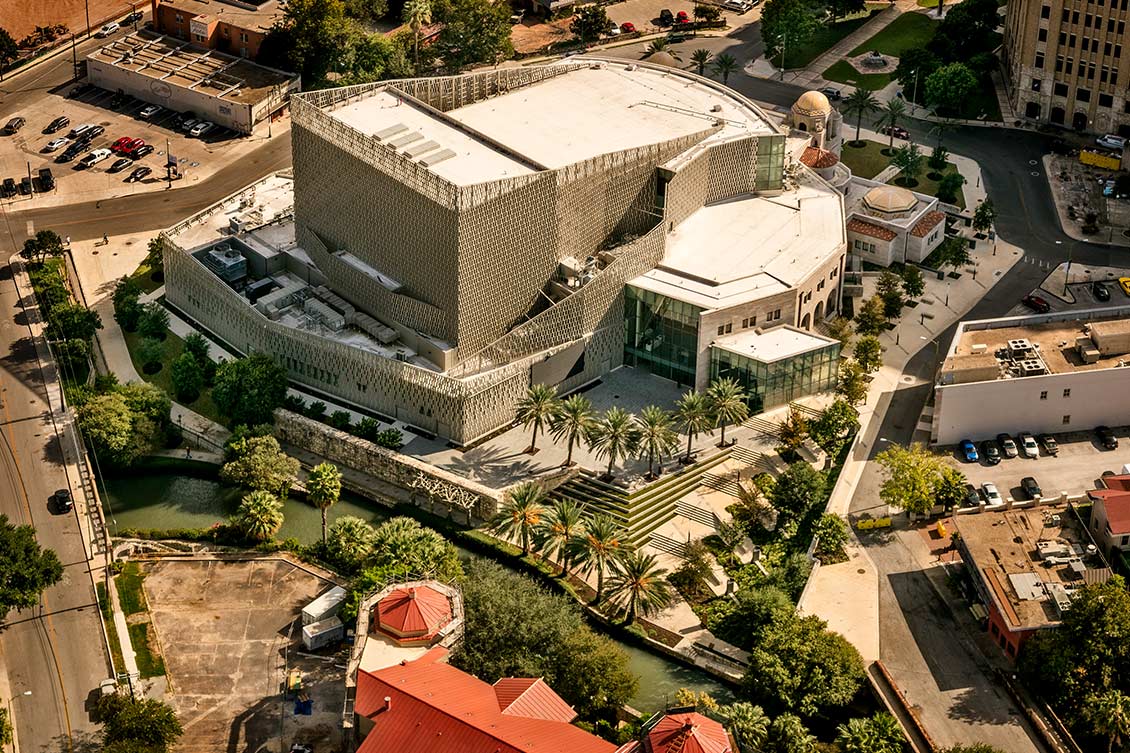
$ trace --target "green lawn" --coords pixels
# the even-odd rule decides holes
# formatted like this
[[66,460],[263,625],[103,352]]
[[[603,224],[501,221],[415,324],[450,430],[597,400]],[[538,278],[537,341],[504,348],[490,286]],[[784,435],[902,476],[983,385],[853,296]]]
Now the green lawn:
[[124,659],[122,655],[121,646],[113,619],[112,610],[105,583],[97,582],[96,589],[100,610],[106,631],[115,675],[125,671]]
[[165,675],[165,667],[162,658],[151,649],[149,631],[152,625],[147,621],[133,624],[128,626],[131,643],[133,647],[140,675],[142,679]]
[[[162,389],[175,400],[171,377],[171,365],[184,351],[184,340],[170,331],[163,342],[162,369],[154,374],[146,374],[136,354],[137,349],[143,338],[138,333],[122,331],[134,366],[144,380]],[[207,387],[198,399],[186,406],[196,412],[219,423],[224,425],[224,418],[211,399],[210,391]]]
[[[932,196],[937,196],[938,181],[930,178],[929,175],[933,173],[927,166],[917,179],[917,185],[910,188],[914,191]],[[951,163],[947,163],[946,169],[938,176],[940,178],[947,174],[958,172],[956,166]],[[963,191],[959,191],[955,205],[963,209],[966,205]]]
[[854,57],[875,50],[887,55],[900,56],[907,50],[924,47],[933,37],[936,22],[923,13],[912,12],[903,14],[882,30],[851,51],[850,56]]
[[143,576],[137,563],[133,562],[127,562],[120,573],[115,579],[119,600],[123,613],[127,616],[147,611],[142,586]]
[[[880,151],[887,146],[874,141],[864,140],[862,147],[856,147],[852,141],[846,141],[841,154],[842,162],[852,170],[853,175],[863,178],[871,179],[885,168],[891,160]],[[854,128],[848,128],[845,122],[845,136],[854,136]]]
[[872,91],[877,91],[887,86],[892,80],[890,74],[885,73],[873,74],[862,74],[846,60],[839,60],[822,73],[823,78],[833,81]]
[[[841,19],[831,26],[820,26],[814,34],[804,43],[786,51],[785,58],[785,69],[792,69],[803,68],[849,34],[855,31],[885,6],[872,7],[862,13],[857,14]],[[779,57],[773,61],[779,64]]]

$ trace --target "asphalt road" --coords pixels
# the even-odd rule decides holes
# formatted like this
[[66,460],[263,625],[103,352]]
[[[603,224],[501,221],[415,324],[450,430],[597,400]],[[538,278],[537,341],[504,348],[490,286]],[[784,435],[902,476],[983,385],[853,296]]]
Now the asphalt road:
[[61,444],[52,422],[42,376],[25,315],[8,266],[0,267],[0,490],[0,512],[16,523],[34,525],[40,545],[55,550],[64,566],[64,580],[44,593],[39,607],[9,614],[0,631],[0,658],[10,683],[11,703],[21,751],[68,751],[93,730],[86,706],[90,694],[112,671],[104,646],[96,598],[90,578],[77,512],[61,513],[47,503],[54,490],[78,485],[77,479],[68,479],[63,463]]

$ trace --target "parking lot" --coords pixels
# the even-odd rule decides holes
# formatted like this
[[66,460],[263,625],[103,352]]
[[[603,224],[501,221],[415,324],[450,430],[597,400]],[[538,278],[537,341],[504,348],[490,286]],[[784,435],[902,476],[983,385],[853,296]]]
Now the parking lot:
[[1093,432],[1077,432],[1054,435],[1059,447],[1058,455],[1052,456],[1046,455],[1041,444],[1039,458],[1029,459],[1024,457],[1004,458],[996,466],[986,463],[979,441],[977,447],[980,458],[977,462],[966,462],[957,447],[941,448],[947,461],[962,472],[970,483],[979,488],[983,482],[993,482],[1003,497],[1020,500],[1027,499],[1020,488],[1021,479],[1028,476],[1034,477],[1042,490],[1045,498],[1066,493],[1074,497],[1096,488],[1104,471],[1120,472],[1123,465],[1130,462],[1130,427],[1115,427],[1114,432],[1119,441],[1119,449],[1104,450]]
[[[164,188],[167,184],[165,167],[167,150],[175,156],[182,176],[175,186],[207,178],[211,173],[259,145],[267,137],[268,125],[262,122],[252,136],[242,136],[219,126],[202,138],[191,138],[176,128],[180,113],[165,110],[149,121],[138,116],[147,103],[132,99],[119,102],[115,93],[93,87],[69,84],[43,94],[32,106],[25,106],[20,111],[4,113],[0,126],[14,116],[23,117],[27,122],[15,135],[0,135],[0,181],[11,177],[17,183],[30,172],[35,180],[36,194],[3,198],[4,203],[31,206],[45,206],[102,199]],[[153,152],[136,161],[135,165],[115,173],[108,171],[119,154],[85,170],[79,166],[82,156],[95,149],[108,148],[121,137],[139,138],[154,147]],[[66,137],[71,129],[83,123],[95,124],[105,129],[86,149],[69,161],[59,161],[65,146],[49,152],[44,147],[55,138]],[[42,193],[37,176],[40,168],[50,168],[57,184],[52,191]],[[71,123],[53,135],[42,132],[58,116],[67,116]],[[149,166],[151,173],[138,182],[125,182],[133,167]],[[288,121],[274,124],[273,133],[282,133]]]
[[[167,559],[144,562],[145,593],[168,672],[169,697],[185,730],[176,747],[179,753],[213,753],[223,751],[289,750],[294,741],[310,743],[317,750],[338,750],[345,677],[331,656],[324,660],[301,654],[301,609],[332,584],[280,557],[245,560]],[[282,692],[288,671],[296,669],[303,673],[303,689],[313,701],[312,716],[294,716],[294,698],[283,699]]]

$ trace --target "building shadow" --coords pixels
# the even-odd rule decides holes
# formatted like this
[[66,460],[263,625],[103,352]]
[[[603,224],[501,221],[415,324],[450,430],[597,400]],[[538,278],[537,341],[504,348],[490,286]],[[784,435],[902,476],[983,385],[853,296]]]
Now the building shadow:
[[888,581],[913,639],[938,689],[947,692],[967,689],[969,684],[969,674],[967,665],[971,660],[965,648],[956,636],[961,628],[954,620],[947,607],[930,585],[925,574],[919,571],[889,573]]

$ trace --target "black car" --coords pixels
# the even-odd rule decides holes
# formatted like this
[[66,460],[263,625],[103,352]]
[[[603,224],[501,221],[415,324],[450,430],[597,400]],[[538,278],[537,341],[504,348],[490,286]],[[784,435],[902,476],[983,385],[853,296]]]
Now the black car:
[[76,142],[70,146],[56,157],[56,162],[62,163],[71,161],[77,157],[86,150],[87,144],[82,142]]
[[105,132],[105,128],[100,125],[94,125],[81,137],[88,142],[97,136],[102,134]]
[[981,443],[981,454],[987,464],[991,465],[995,465],[1001,462],[1001,453],[997,444],[989,439]]
[[1050,312],[1051,308],[1050,304],[1042,297],[1035,295],[1027,295],[1022,298],[1022,303],[1029,308],[1039,313],[1046,313]]
[[1058,455],[1058,443],[1053,436],[1046,434],[1041,434],[1038,438],[1039,442],[1043,445],[1046,454],[1053,456]]
[[962,504],[966,507],[976,507],[982,502],[982,498],[978,490],[972,485],[967,483],[965,486],[965,496]]
[[1029,476],[1021,479],[1020,486],[1022,490],[1028,499],[1035,499],[1042,496],[1042,490],[1034,478]]
[[660,10],[658,21],[660,26],[671,26],[674,22],[674,15],[671,10],[667,9]]
[[116,173],[121,171],[127,167],[133,165],[133,161],[125,156],[114,161],[108,169],[108,172],[112,173]]
[[1119,445],[1117,438],[1109,427],[1103,426],[1095,427],[1095,433],[1104,449],[1111,450],[1117,449]]
[[0,197],[9,198],[15,195],[17,191],[16,183],[13,178],[5,178],[0,186]]
[[1092,285],[1092,292],[1096,300],[1104,302],[1111,300],[1111,295],[1110,291],[1102,281],[1095,281]]
[[143,12],[139,11],[133,11],[123,19],[122,24],[132,24],[141,21],[143,18]]
[[137,168],[130,173],[125,180],[125,182],[134,182],[139,181],[148,175],[152,172],[151,168],[145,166]]
[[140,159],[154,151],[154,147],[149,144],[145,144],[128,153],[128,156],[134,159]]
[[70,124],[70,119],[66,116],[60,116],[51,121],[45,129],[43,133],[51,134],[56,132]]
[[26,121],[23,117],[17,116],[10,119],[6,124],[4,128],[4,133],[9,135],[17,132],[25,125]]
[[38,173],[40,184],[40,190],[44,192],[53,190],[55,187],[55,180],[50,168],[40,168]]
[[21,178],[19,185],[19,193],[22,195],[31,195],[33,192],[33,187],[31,177],[25,176]]
[[70,512],[73,508],[73,500],[69,489],[60,489],[55,491],[53,496],[56,504],[60,512]]

